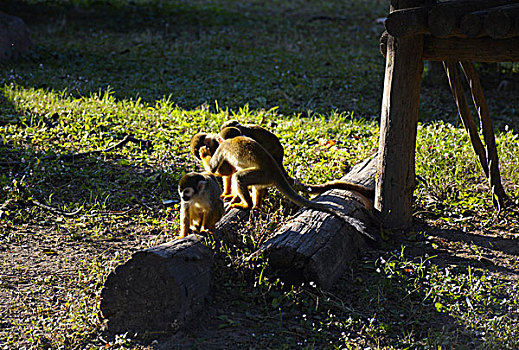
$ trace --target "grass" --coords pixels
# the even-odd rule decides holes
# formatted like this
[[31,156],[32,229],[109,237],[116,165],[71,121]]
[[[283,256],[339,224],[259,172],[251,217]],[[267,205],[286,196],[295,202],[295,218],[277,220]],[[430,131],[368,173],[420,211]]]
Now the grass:
[[[384,63],[378,50],[378,37],[383,28],[375,20],[388,14],[385,1],[323,2],[289,0],[261,2],[219,1],[31,1],[9,2],[31,29],[35,50],[28,58],[0,65],[0,206],[1,304],[0,343],[3,348],[147,348],[133,333],[109,338],[103,333],[99,304],[100,292],[106,275],[135,251],[171,240],[178,229],[178,197],[175,186],[182,173],[200,169],[187,148],[190,136],[201,130],[217,131],[222,122],[231,118],[265,125],[279,136],[286,152],[285,164],[290,174],[305,182],[321,182],[342,176],[350,166],[376,152]],[[268,236],[296,209],[274,190],[267,198],[264,219],[252,228],[244,249],[219,250],[217,257],[219,291],[209,302],[216,315],[210,324],[217,329],[186,334],[185,343],[204,348],[217,338],[242,347],[281,348],[518,348],[518,272],[519,188],[516,92],[494,90],[491,83],[501,75],[513,82],[516,65],[501,65],[498,70],[482,65],[496,134],[503,183],[512,200],[509,209],[499,214],[493,210],[487,184],[457,117],[452,99],[444,87],[423,82],[416,154],[415,226],[407,232],[391,234],[380,250],[364,252],[332,290],[326,292],[313,285],[283,288],[281,280],[263,274],[266,262],[254,254],[261,237]],[[67,161],[46,157],[108,148],[130,133],[137,138],[152,141],[151,149],[132,144],[99,156]],[[33,201],[60,209],[54,214]],[[62,215],[78,210],[78,216]]]

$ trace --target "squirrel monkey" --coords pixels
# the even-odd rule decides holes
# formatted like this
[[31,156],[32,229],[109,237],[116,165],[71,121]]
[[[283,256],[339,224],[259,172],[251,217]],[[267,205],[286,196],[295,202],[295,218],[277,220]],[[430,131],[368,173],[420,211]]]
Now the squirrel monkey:
[[[278,164],[274,159],[259,143],[248,137],[238,136],[223,141],[213,155],[207,146],[201,147],[199,153],[206,171],[213,173],[217,172],[221,165],[227,163],[231,165],[236,171],[232,176],[232,191],[234,195],[230,206],[245,209],[257,207],[261,200],[257,196],[266,188],[274,186],[290,200],[300,206],[304,206],[329,213],[339,218],[348,224],[355,226],[360,232],[364,232],[364,225],[358,220],[351,218],[336,210],[324,204],[312,202],[301,196],[292,188]],[[363,186],[346,182],[342,182],[343,186],[349,184],[352,191],[367,189]],[[252,198],[248,191],[250,187],[252,191]]]
[[[191,139],[190,144],[190,150],[193,155],[198,159],[200,159],[199,151],[201,147],[205,146],[209,148],[211,154],[214,154],[219,145],[219,134],[196,133]],[[223,190],[222,197],[225,198],[229,197],[231,194],[231,176],[235,171],[230,164],[225,162],[219,168],[214,174],[223,178]]]
[[224,214],[224,205],[223,201],[220,197],[221,191],[215,176],[209,173],[202,173],[192,172],[185,175],[179,180],[178,191],[181,198],[180,219],[180,232],[177,238],[184,238],[188,233],[189,229],[203,233],[207,232],[214,233],[216,224]]
[[[209,147],[211,154],[214,154],[219,144],[225,140],[239,136],[246,136],[251,138],[262,146],[272,157],[277,163],[283,174],[290,184],[295,190],[304,192],[313,195],[317,195],[331,189],[342,189],[352,191],[357,194],[356,196],[367,209],[373,209],[373,201],[375,194],[374,190],[361,185],[342,180],[336,180],[317,185],[313,185],[299,182],[291,177],[283,166],[284,149],[276,135],[261,126],[253,124],[242,125],[236,120],[230,120],[222,124],[221,130],[219,134],[207,134],[201,133],[194,135],[191,141],[191,153],[200,160],[199,149],[205,145]],[[224,190],[223,193],[223,198],[233,198],[231,181],[231,176],[235,171],[228,162],[224,162],[215,174],[223,177]],[[262,199],[266,191],[264,189],[258,191],[256,199],[257,207],[261,206]]]
[[239,130],[242,136],[246,136],[251,138],[260,144],[268,152],[269,152],[276,162],[282,167],[284,155],[284,149],[280,142],[278,137],[273,133],[266,129],[261,126],[254,124],[248,124],[242,125],[239,121],[235,120],[230,120],[222,124],[220,131],[220,136],[225,128],[231,127],[235,128]]

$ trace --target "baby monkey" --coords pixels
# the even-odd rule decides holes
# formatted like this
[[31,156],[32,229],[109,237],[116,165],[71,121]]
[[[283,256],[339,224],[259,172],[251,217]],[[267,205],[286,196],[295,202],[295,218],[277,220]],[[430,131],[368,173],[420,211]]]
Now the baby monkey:
[[202,173],[192,172],[185,175],[179,180],[178,191],[181,198],[180,219],[180,232],[177,238],[184,238],[188,233],[189,229],[196,232],[207,233],[205,232],[214,233],[216,224],[224,214],[224,205],[223,201],[220,197],[221,191],[215,176],[209,173]]

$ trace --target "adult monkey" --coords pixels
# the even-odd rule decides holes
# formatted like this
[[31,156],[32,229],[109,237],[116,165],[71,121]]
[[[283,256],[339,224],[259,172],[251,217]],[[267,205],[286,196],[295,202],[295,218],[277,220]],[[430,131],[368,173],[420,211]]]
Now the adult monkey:
[[[261,202],[260,194],[262,190],[274,186],[290,200],[300,206],[304,206],[329,213],[339,218],[348,224],[355,226],[359,231],[364,232],[363,225],[357,220],[349,217],[329,206],[324,204],[310,201],[298,194],[289,183],[278,164],[274,159],[259,143],[248,137],[242,136],[238,136],[225,139],[212,155],[208,146],[201,147],[199,151],[205,170],[211,173],[215,173],[224,165],[229,164],[235,171],[232,175],[232,188],[233,198],[230,206],[245,209],[258,207]],[[361,185],[345,181],[334,181],[318,186],[320,190],[332,188],[339,188],[351,190],[364,194],[372,193],[374,191]],[[249,187],[252,191],[252,198],[249,192]],[[374,239],[371,235],[366,234],[369,238]]]

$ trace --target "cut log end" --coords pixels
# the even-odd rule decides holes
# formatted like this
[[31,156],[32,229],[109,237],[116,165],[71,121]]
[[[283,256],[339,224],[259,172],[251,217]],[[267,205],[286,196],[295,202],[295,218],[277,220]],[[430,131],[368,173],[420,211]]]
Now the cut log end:
[[107,277],[101,296],[101,311],[107,322],[107,332],[115,334],[131,331],[139,333],[154,332],[170,332],[175,330],[187,320],[198,309],[202,306],[204,298],[208,293],[211,279],[212,251],[207,247],[199,243],[200,237],[192,235],[180,240],[174,241],[152,248],[136,252],[127,263],[119,266]]

